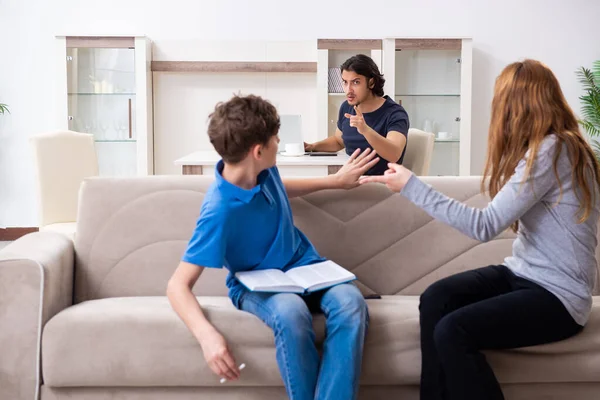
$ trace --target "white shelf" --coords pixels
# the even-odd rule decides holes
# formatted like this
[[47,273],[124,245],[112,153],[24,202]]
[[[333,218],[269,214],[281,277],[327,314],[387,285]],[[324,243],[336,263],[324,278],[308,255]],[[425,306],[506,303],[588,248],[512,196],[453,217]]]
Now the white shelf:
[[68,93],[69,96],[136,96],[136,94],[134,93],[125,93],[113,92],[111,93]]
[[454,97],[459,98],[461,94],[396,94],[395,96],[396,98],[401,97]]
[[138,140],[134,139],[96,139],[95,142],[98,143],[134,143]]

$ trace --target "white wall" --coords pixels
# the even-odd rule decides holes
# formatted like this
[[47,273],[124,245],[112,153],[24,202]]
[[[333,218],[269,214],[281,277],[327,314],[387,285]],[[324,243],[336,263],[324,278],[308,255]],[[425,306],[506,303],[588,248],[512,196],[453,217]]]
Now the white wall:
[[[208,118],[216,103],[230,99],[233,93],[256,94],[268,99],[275,105],[280,115],[295,115],[301,117],[301,135],[308,142],[317,141],[316,73],[186,73],[154,72],[153,77],[155,165],[155,174],[181,174],[181,167],[174,165],[174,160],[188,155],[192,151],[213,149],[206,133]],[[316,40],[292,41],[257,41],[252,42],[191,40],[155,40],[153,60],[162,61],[174,60],[217,61],[293,61],[300,62],[315,61],[317,57]],[[281,139],[286,141],[286,128],[282,119]]]
[[224,0],[215,1],[169,0],[107,0],[100,2],[73,0],[0,0],[0,102],[9,104],[13,114],[0,118],[0,226],[37,226],[37,218],[34,180],[28,140],[32,134],[54,129],[53,86],[56,76],[53,65],[54,35],[119,34],[145,34],[155,41],[187,39],[214,40],[297,40],[321,38],[352,38],[469,36],[473,38],[473,70],[472,171],[477,174],[481,171],[485,154],[487,127],[494,78],[507,63],[526,57],[539,59],[551,67],[559,78],[569,103],[578,112],[581,91],[573,71],[581,65],[590,66],[593,60],[600,59],[600,25],[596,22],[600,11],[600,0],[506,0],[502,1],[480,0],[399,0],[372,2],[353,0],[340,1]]

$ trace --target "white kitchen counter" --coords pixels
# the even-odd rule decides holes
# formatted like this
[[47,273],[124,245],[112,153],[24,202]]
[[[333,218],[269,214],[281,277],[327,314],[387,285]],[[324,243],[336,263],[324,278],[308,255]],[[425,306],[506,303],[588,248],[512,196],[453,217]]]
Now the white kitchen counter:
[[[312,156],[306,155],[296,157],[277,155],[277,165],[282,176],[322,176],[334,173],[348,160],[349,156],[342,151],[335,156]],[[208,175],[214,174],[214,167],[221,157],[214,151],[197,151],[174,161],[175,165],[181,166],[183,174]]]

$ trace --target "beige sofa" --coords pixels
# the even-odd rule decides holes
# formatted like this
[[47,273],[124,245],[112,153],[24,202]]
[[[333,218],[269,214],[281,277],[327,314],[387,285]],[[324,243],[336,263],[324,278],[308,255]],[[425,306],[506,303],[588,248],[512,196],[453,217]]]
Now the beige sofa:
[[[83,183],[75,244],[53,231],[26,235],[0,253],[0,400],[34,399],[39,390],[42,400],[88,400],[283,399],[286,395],[277,369],[272,332],[255,316],[235,310],[226,296],[224,270],[208,270],[194,288],[209,319],[226,337],[237,360],[247,365],[239,382],[222,384],[206,365],[200,347],[171,308],[165,296],[166,283],[177,264],[196,222],[203,196],[213,178],[194,176],[173,176],[124,179],[90,178]],[[401,197],[378,185],[370,185],[350,191],[325,191],[292,201],[297,226],[309,236],[321,253],[352,270],[359,278],[362,291],[384,294],[381,300],[368,300],[371,322],[366,343],[360,393],[360,399],[418,399],[420,364],[418,316],[419,294],[433,281],[465,269],[498,263],[511,251],[512,234],[507,233],[483,245],[430,218]],[[593,400],[600,399],[600,298],[596,298],[588,327],[575,338],[555,344],[487,354],[510,400],[562,399]],[[436,188],[473,206],[484,207],[487,200],[479,193],[479,178],[427,178]],[[324,333],[323,317],[314,318],[318,341],[322,341]]]

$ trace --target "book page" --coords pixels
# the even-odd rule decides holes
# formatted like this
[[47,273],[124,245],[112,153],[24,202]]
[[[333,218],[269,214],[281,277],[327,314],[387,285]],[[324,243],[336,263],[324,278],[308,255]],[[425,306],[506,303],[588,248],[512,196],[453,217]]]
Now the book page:
[[328,260],[320,263],[295,268],[290,270],[285,274],[309,291],[314,291],[341,283],[350,281],[356,279],[355,275],[332,261]]
[[236,278],[249,289],[253,291],[280,292],[296,292],[301,293],[305,290],[297,284],[284,273],[282,271],[274,269],[267,269],[265,270],[259,270],[239,272],[235,274]]

